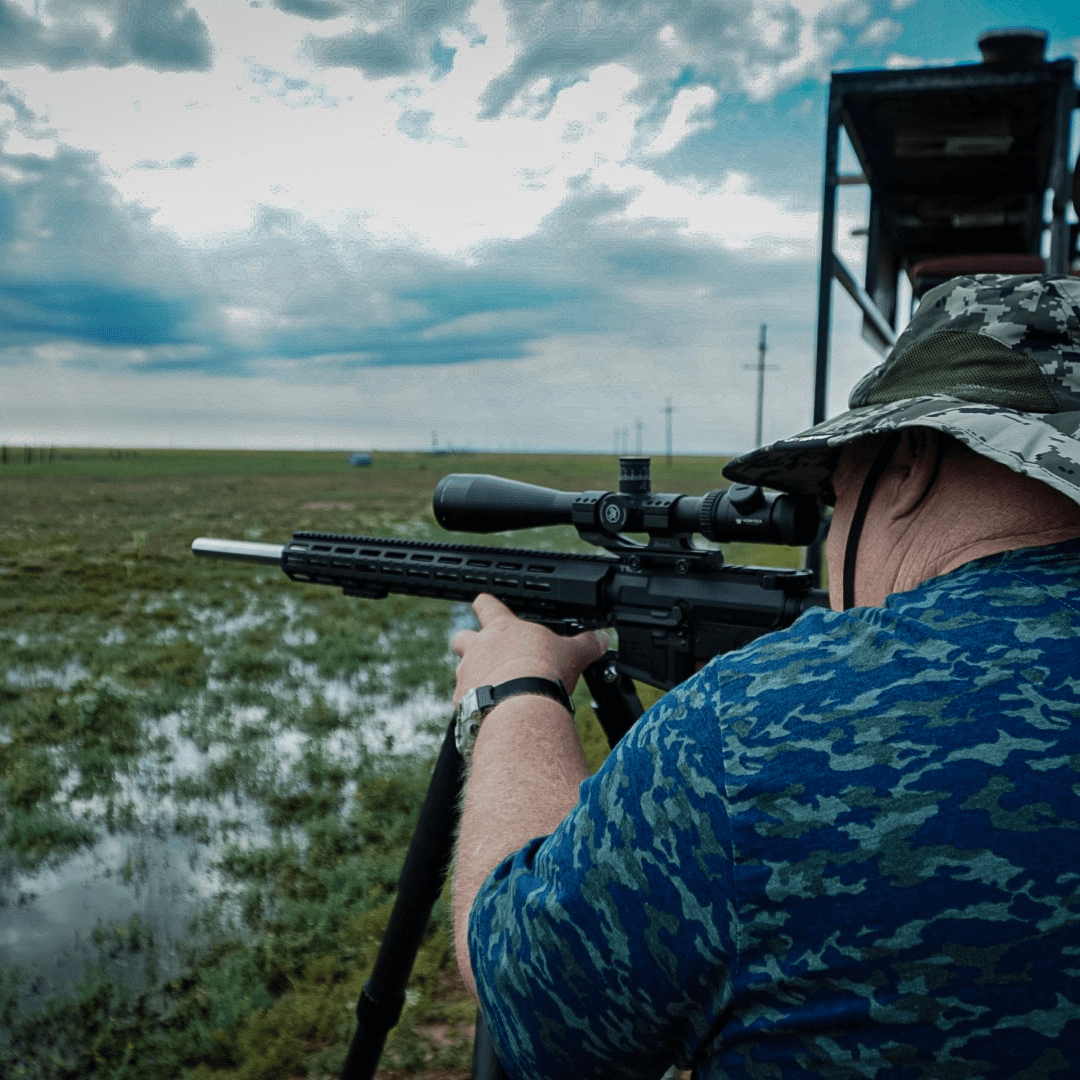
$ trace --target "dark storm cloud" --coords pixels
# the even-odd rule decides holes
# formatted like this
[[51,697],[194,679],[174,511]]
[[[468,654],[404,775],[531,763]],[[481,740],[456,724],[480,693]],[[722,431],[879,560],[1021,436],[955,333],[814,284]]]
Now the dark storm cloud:
[[53,339],[76,340],[95,345],[147,346],[190,342],[182,330],[193,312],[191,299],[167,298],[150,289],[82,280],[31,281],[0,283],[0,324],[3,342],[14,344]]
[[474,0],[404,0],[391,4],[378,0],[344,0],[332,5],[301,0],[278,0],[277,7],[317,20],[330,16],[324,11],[332,6],[336,15],[352,15],[355,23],[353,30],[331,37],[310,36],[305,44],[305,53],[319,66],[357,68],[370,78],[376,79],[424,70],[435,77],[446,74],[452,67],[455,52],[440,39],[445,30],[467,31],[469,27],[468,14]]
[[[41,64],[52,71],[94,66],[114,68],[133,63],[159,71],[208,70],[212,63],[212,51],[207,27],[185,0],[42,0],[33,16],[9,0],[0,0],[0,63],[9,66]],[[109,24],[106,32],[100,27],[99,20]]]

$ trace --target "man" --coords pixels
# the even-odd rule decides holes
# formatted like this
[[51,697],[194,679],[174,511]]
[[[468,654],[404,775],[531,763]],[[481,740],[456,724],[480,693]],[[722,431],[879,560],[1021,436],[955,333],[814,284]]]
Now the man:
[[[887,360],[854,388],[847,414],[729,463],[727,477],[836,500],[828,552],[831,605],[710,664],[651,709],[588,780],[569,714],[557,701],[527,692],[509,697],[486,715],[477,738],[461,829],[453,896],[459,968],[479,999],[507,1071],[518,1077],[656,1077],[672,1062],[706,1077],[1065,1078],[1080,1073],[1080,281],[1068,278],[982,276],[956,279],[929,293]],[[457,635],[458,691],[525,677],[573,682],[606,645],[599,634],[564,640],[516,619],[492,597],[475,602],[482,629]]]

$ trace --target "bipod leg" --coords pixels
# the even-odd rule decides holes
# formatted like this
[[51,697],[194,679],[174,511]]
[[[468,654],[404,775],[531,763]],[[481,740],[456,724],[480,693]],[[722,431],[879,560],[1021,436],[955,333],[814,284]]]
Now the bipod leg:
[[389,1030],[397,1023],[405,1000],[405,990],[422,938],[449,869],[458,822],[460,799],[466,770],[455,744],[455,723],[451,721],[442,745],[403,866],[394,903],[372,972],[364,987],[356,1008],[357,1027],[340,1075],[341,1080],[372,1080]]
[[617,670],[617,653],[610,650],[599,659],[587,667],[583,674],[593,699],[594,710],[611,747],[615,745],[629,730],[644,711],[632,680]]
[[475,1031],[471,1076],[472,1080],[510,1080],[509,1075],[505,1070],[498,1058],[482,1013],[478,1009]]
[[[396,1024],[405,1001],[405,989],[424,933],[448,873],[458,821],[466,768],[455,746],[455,722],[450,722],[403,866],[396,897],[371,975],[367,980],[357,1005],[357,1026],[339,1080],[372,1080],[390,1029]],[[584,676],[594,700],[597,716],[612,747],[625,734],[643,711],[631,680],[617,671],[614,652],[608,653],[585,670]],[[497,1058],[483,1018],[478,1014],[473,1060],[473,1080],[503,1080],[507,1076]]]

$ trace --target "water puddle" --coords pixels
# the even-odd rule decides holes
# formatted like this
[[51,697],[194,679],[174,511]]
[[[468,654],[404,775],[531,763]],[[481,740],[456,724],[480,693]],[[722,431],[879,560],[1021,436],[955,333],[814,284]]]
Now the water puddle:
[[[221,705],[227,686],[214,676],[175,711],[142,723],[145,753],[124,770],[118,770],[110,796],[77,797],[79,771],[73,767],[54,802],[73,820],[92,828],[96,839],[73,854],[30,870],[0,863],[0,968],[20,968],[25,1005],[72,990],[87,970],[105,964],[112,978],[137,991],[180,972],[192,943],[191,922],[209,909],[226,922],[235,916],[238,885],[221,867],[224,854],[278,844],[305,847],[304,831],[269,823],[267,792],[279,799],[308,789],[323,762],[348,775],[378,755],[411,755],[436,749],[449,718],[449,701],[423,689],[398,702],[380,688],[395,683],[392,659],[349,678],[326,678],[314,664],[291,658],[286,678],[265,687],[274,704]],[[282,611],[251,608],[228,618],[212,612],[193,612],[192,617],[218,640],[273,621],[286,646],[309,642],[313,631],[297,626],[295,602],[286,597]],[[75,659],[56,667],[8,668],[6,679],[10,687],[70,689],[90,675]],[[322,731],[296,721],[318,701],[331,718]],[[349,778],[336,789],[339,806],[347,807],[358,786]],[[463,604],[453,611],[451,633],[474,622]],[[393,642],[386,642],[386,657],[394,656]]]

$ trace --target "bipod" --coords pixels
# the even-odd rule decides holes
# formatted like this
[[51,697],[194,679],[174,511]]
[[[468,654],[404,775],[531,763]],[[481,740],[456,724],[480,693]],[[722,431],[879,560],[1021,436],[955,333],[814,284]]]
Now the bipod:
[[[339,1080],[373,1080],[388,1032],[398,1022],[405,1000],[405,990],[422,939],[449,870],[459,820],[460,802],[465,780],[465,764],[456,748],[454,721],[448,726],[400,875],[396,897],[372,972],[362,991],[356,1009],[357,1025]],[[611,651],[584,671],[596,715],[612,747],[643,712],[632,681],[617,671],[616,654]],[[472,1065],[472,1080],[509,1080],[497,1057],[482,1015],[478,1010]]]

